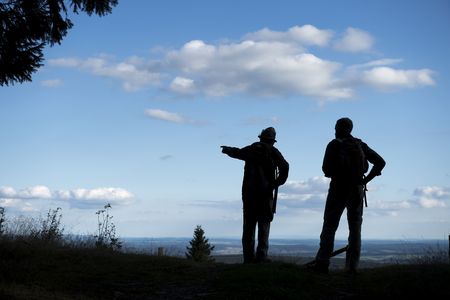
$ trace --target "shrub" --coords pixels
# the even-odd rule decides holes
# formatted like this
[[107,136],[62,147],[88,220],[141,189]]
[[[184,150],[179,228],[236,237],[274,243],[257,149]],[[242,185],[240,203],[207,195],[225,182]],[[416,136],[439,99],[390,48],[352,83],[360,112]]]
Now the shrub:
[[38,237],[39,229],[39,223],[36,219],[29,216],[25,216],[21,215],[22,216],[17,216],[12,218],[8,218],[7,223],[5,220],[3,235],[12,238],[29,239]]
[[4,231],[5,217],[5,211],[3,207],[0,207],[0,236],[3,235]]
[[46,219],[41,218],[43,217],[35,218],[28,216],[23,216],[23,215],[11,218],[6,221],[5,212],[4,208],[0,208],[0,236],[11,241],[22,241],[26,243],[35,245],[38,244],[51,244],[56,243],[61,244],[64,242],[63,237],[63,232],[64,230],[61,225],[62,214],[61,213],[61,208],[49,209]]
[[39,238],[44,241],[49,242],[60,242],[62,239],[64,230],[61,226],[61,221],[62,215],[61,210],[63,210],[59,207],[55,209],[49,209],[47,214],[47,218],[41,222],[41,227],[39,233]]

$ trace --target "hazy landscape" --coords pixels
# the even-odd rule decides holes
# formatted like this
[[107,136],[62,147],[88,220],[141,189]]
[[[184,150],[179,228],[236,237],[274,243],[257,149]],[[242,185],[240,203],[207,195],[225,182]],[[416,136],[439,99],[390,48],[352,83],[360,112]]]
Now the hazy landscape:
[[[436,256],[446,256],[448,251],[448,241],[444,239],[440,240],[434,239],[425,239],[421,240],[363,240],[362,244],[361,259],[361,266],[365,266],[369,267],[388,264],[406,263]],[[269,255],[279,260],[300,264],[306,263],[314,257],[318,248],[319,241],[314,239],[271,239],[270,244]],[[123,238],[123,246],[125,251],[156,254],[159,248],[163,246],[165,255],[183,257],[190,240],[190,238]],[[212,238],[208,240],[215,248],[212,254],[218,262],[233,263],[240,263],[242,259],[241,256],[242,251],[240,238]],[[345,240],[337,240],[335,244],[335,250],[347,245]],[[341,254],[332,261],[339,265],[340,260],[345,256]]]

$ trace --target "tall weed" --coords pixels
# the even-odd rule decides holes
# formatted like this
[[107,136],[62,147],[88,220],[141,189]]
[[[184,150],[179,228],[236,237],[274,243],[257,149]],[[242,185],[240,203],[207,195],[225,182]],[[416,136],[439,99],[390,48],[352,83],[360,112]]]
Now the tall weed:
[[94,236],[96,240],[96,246],[99,247],[109,248],[113,250],[119,250],[122,246],[122,242],[116,236],[116,229],[115,225],[112,221],[113,217],[110,213],[111,207],[109,203],[103,207],[105,208],[96,212],[98,220],[97,234]]

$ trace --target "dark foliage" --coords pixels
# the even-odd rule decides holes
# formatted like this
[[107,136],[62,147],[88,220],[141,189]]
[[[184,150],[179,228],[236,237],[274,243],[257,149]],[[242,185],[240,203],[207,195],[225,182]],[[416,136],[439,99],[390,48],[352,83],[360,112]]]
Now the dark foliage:
[[211,251],[214,250],[214,246],[211,246],[208,239],[204,235],[204,231],[199,224],[194,231],[194,235],[192,240],[190,242],[190,247],[187,247],[186,257],[195,261],[212,261],[213,259],[211,256]]
[[4,239],[0,238],[0,299],[169,299],[342,299],[450,299],[450,268],[449,264],[392,265],[373,269],[361,269],[358,275],[349,275],[342,271],[335,271],[328,275],[313,273],[298,265],[276,262],[268,264],[248,264],[196,263],[185,259],[165,256],[161,257],[129,253],[94,247],[89,248],[67,247]]
[[0,207],[0,237],[4,232],[5,216],[5,211],[3,207]]
[[0,0],[0,85],[8,85],[32,80],[32,74],[42,65],[43,59],[43,48],[47,45],[60,44],[73,24],[68,17],[68,10],[66,4],[67,2],[75,14],[81,11],[91,15],[94,13],[100,16],[106,15],[111,12],[113,7],[117,5],[119,0],[33,0]]
[[109,248],[113,250],[119,250],[122,246],[122,242],[116,236],[116,229],[115,225],[112,221],[113,217],[110,213],[111,206],[109,203],[103,207],[105,208],[96,212],[98,220],[98,228],[97,233],[94,237],[96,240],[95,245],[99,247]]
[[63,238],[63,233],[64,229],[61,226],[61,222],[62,216],[61,211],[62,209],[58,207],[57,209],[50,209],[47,214],[47,218],[44,220],[42,222],[41,228],[37,236],[43,241],[50,242],[61,242]]

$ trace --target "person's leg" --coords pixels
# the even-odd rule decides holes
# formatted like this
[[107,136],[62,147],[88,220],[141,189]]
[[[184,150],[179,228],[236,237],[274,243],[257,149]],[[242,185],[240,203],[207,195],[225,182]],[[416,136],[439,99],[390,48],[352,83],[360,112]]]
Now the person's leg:
[[349,246],[346,255],[346,271],[354,273],[357,269],[359,264],[361,247],[361,233],[363,210],[363,186],[355,186],[351,193],[347,207],[347,217],[349,230],[348,245]]
[[244,212],[243,221],[243,226],[242,243],[243,251],[244,263],[250,263],[254,261],[255,255],[255,238],[256,222],[256,218]]
[[326,202],[324,214],[324,220],[321,234],[320,235],[320,247],[317,253],[316,258],[317,265],[324,270],[328,270],[328,265],[329,267],[331,253],[333,252],[335,235],[336,231],[338,227],[341,216],[345,207],[345,202],[342,198],[342,193],[338,189],[330,187]]
[[258,222],[258,244],[256,254],[256,260],[260,262],[262,262],[267,261],[267,257],[269,245],[270,222],[260,222],[262,221]]

